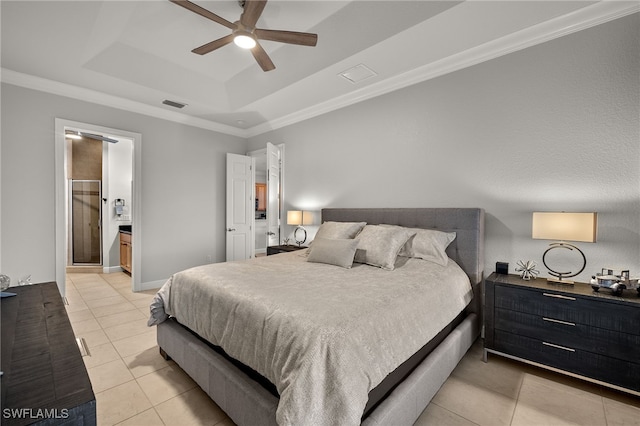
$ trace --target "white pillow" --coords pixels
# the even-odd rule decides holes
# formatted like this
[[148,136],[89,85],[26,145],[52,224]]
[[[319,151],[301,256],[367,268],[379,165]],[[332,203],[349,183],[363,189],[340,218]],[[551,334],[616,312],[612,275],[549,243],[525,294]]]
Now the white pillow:
[[316,238],[312,246],[309,250],[307,261],[311,262],[331,264],[345,268],[351,268],[359,241],[354,239],[336,239]]
[[405,228],[395,227],[384,227],[376,225],[366,225],[355,239],[359,241],[354,262],[363,263],[389,270],[393,270],[395,266],[395,262],[399,252],[411,236],[415,234],[415,231]]
[[398,256],[420,258],[435,263],[442,266],[446,266],[449,258],[446,253],[447,248],[456,237],[456,233],[439,231],[431,229],[411,228],[406,228],[394,225],[380,225],[385,227],[407,229],[415,231],[415,235],[407,241],[405,245],[400,252]]
[[315,238],[336,239],[353,239],[363,228],[366,224],[366,222],[339,222],[325,221],[320,227]]

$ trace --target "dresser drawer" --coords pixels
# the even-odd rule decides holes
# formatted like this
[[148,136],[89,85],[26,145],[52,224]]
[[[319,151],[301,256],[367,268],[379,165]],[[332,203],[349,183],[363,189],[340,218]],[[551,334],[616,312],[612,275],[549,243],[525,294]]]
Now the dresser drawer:
[[627,361],[640,363],[640,336],[565,321],[554,318],[501,309],[495,309],[495,328],[503,331],[553,343],[558,345],[587,351]]
[[535,362],[622,387],[636,391],[640,391],[640,364],[621,360],[578,349],[566,348],[547,341],[510,333],[500,330],[496,330],[496,350],[524,359]]
[[513,311],[521,312],[573,323],[586,325],[640,336],[640,309],[635,306],[628,306],[609,302],[604,299],[584,298],[580,296],[555,290],[519,288],[501,285],[495,285],[495,307]]

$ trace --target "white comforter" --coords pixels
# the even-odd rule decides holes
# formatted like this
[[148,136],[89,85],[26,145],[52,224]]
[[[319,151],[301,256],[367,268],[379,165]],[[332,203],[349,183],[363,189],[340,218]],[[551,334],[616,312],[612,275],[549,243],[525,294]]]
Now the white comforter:
[[[221,346],[228,354],[254,369],[275,384],[280,395],[276,418],[279,425],[359,425],[368,397],[368,392],[446,326],[471,300],[472,292],[468,277],[452,260],[444,267],[419,259],[400,258],[394,272],[356,263],[351,269],[309,262],[299,251],[244,261],[207,265],[190,269],[173,275],[158,293],[155,300],[164,303],[164,311],[211,343]],[[164,314],[152,309],[151,325]]]

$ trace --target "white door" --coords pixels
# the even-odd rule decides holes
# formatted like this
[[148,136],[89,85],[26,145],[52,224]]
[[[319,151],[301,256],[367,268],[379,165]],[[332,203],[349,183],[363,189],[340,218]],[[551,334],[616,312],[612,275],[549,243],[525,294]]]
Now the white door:
[[226,223],[226,261],[247,259],[253,257],[254,247],[253,229],[254,219],[254,187],[253,166],[255,159],[245,156],[227,153]]
[[267,192],[268,196],[266,217],[267,215],[267,246],[280,245],[280,169],[281,165],[279,148],[270,143],[267,143]]

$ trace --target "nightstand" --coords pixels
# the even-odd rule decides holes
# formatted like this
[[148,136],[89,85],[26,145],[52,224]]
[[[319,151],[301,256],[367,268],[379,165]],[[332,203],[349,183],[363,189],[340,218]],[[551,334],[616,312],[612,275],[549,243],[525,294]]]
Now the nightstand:
[[268,246],[267,249],[267,255],[271,255],[299,250],[308,248],[307,246],[287,245],[278,245],[276,246]]
[[596,293],[589,284],[577,283],[573,286],[556,285],[548,283],[545,279],[524,280],[516,275],[501,275],[493,273],[485,281],[485,302],[484,319],[485,337],[484,360],[487,361],[487,352],[522,361],[628,392],[640,396],[640,298],[635,291],[626,292],[621,296],[612,296],[603,289]]

